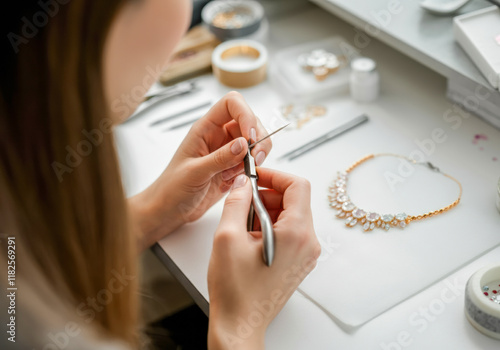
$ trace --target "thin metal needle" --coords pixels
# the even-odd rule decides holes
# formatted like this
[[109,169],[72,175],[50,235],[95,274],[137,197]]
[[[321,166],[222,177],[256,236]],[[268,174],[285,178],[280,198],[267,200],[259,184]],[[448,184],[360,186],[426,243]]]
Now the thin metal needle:
[[250,150],[259,143],[263,141],[280,131],[286,127],[290,125],[290,123],[288,123],[283,126],[279,128],[267,135],[261,139],[257,141],[256,141],[250,145],[249,144],[249,148]]

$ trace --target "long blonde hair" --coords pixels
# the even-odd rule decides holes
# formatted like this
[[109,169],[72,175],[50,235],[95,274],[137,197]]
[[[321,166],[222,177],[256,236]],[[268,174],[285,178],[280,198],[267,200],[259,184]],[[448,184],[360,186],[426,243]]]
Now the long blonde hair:
[[[14,1],[12,10],[3,11],[4,47],[0,102],[0,220],[2,275],[6,269],[3,265],[7,261],[5,236],[15,236],[17,259],[17,274],[19,289],[35,291],[42,285],[49,290],[74,318],[108,336],[122,340],[130,344],[137,344],[138,303],[136,285],[136,242],[130,228],[124,192],[122,187],[112,134],[109,129],[109,115],[103,87],[103,50],[107,33],[114,17],[124,0],[93,1],[72,0],[68,1],[47,1],[52,7],[43,8],[38,1]],[[93,298],[98,307],[90,306]]]

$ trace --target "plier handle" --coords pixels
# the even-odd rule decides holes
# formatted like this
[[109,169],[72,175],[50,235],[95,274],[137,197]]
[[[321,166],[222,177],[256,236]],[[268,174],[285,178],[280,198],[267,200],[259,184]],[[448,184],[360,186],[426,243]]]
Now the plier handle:
[[257,215],[261,225],[263,244],[263,259],[267,266],[271,266],[274,256],[274,233],[272,221],[260,197],[257,184],[258,176],[254,158],[251,154],[251,150],[249,146],[244,161],[245,174],[249,177],[252,189],[252,201],[249,212],[247,222],[247,231],[253,231],[255,213]]

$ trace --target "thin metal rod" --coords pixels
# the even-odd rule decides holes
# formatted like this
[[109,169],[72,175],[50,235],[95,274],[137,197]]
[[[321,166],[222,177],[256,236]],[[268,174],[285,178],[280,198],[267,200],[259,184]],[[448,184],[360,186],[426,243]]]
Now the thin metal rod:
[[283,126],[279,128],[267,135],[261,139],[249,145],[249,148],[250,150],[254,148],[257,144],[265,140],[283,129],[290,125],[290,123],[288,123]]
[[279,157],[278,159],[282,159],[286,158],[290,161],[306,153],[328,141],[361,124],[369,120],[368,116],[363,114],[346,123],[315,139],[303,145],[296,149],[286,153]]
[[162,97],[173,97],[178,96],[195,91],[197,88],[196,81],[184,81],[186,82],[181,82],[174,85],[169,86],[158,89],[153,93],[147,93],[144,97],[144,102],[154,99]]
[[171,120],[177,118],[186,114],[211,105],[211,101],[208,101],[201,104],[195,106],[191,108],[184,110],[172,115],[165,117],[154,122],[150,124],[151,127]]
[[198,117],[191,119],[185,122],[178,124],[177,124],[166,129],[163,131],[169,131],[178,129],[192,124],[199,120],[202,117]]
[[168,91],[163,91],[159,94],[148,97],[148,95],[145,96],[145,101],[140,105],[144,107],[138,111],[137,110],[126,120],[122,123],[125,123],[130,120],[147,113],[154,107],[175,98],[197,91],[198,87],[196,86],[196,82],[190,82],[188,87],[186,89],[186,84],[182,83],[177,84],[171,87],[167,88]]

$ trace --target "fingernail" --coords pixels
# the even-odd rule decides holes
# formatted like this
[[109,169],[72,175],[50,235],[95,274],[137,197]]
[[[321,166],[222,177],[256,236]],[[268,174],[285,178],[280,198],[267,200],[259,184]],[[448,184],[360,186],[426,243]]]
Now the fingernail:
[[255,158],[256,165],[259,166],[263,163],[266,157],[266,155],[264,151],[260,151]]
[[233,183],[232,189],[236,189],[244,186],[247,180],[247,176],[243,174],[239,174],[235,179]]
[[232,178],[233,174],[231,170],[232,169],[227,169],[229,170],[226,170],[221,173],[221,177],[223,181],[226,181]]
[[255,128],[251,128],[250,133],[250,137],[252,142],[256,142],[257,141],[257,137]]
[[234,155],[238,155],[242,150],[243,146],[242,148],[241,140],[237,139],[233,144],[231,147],[231,151]]

